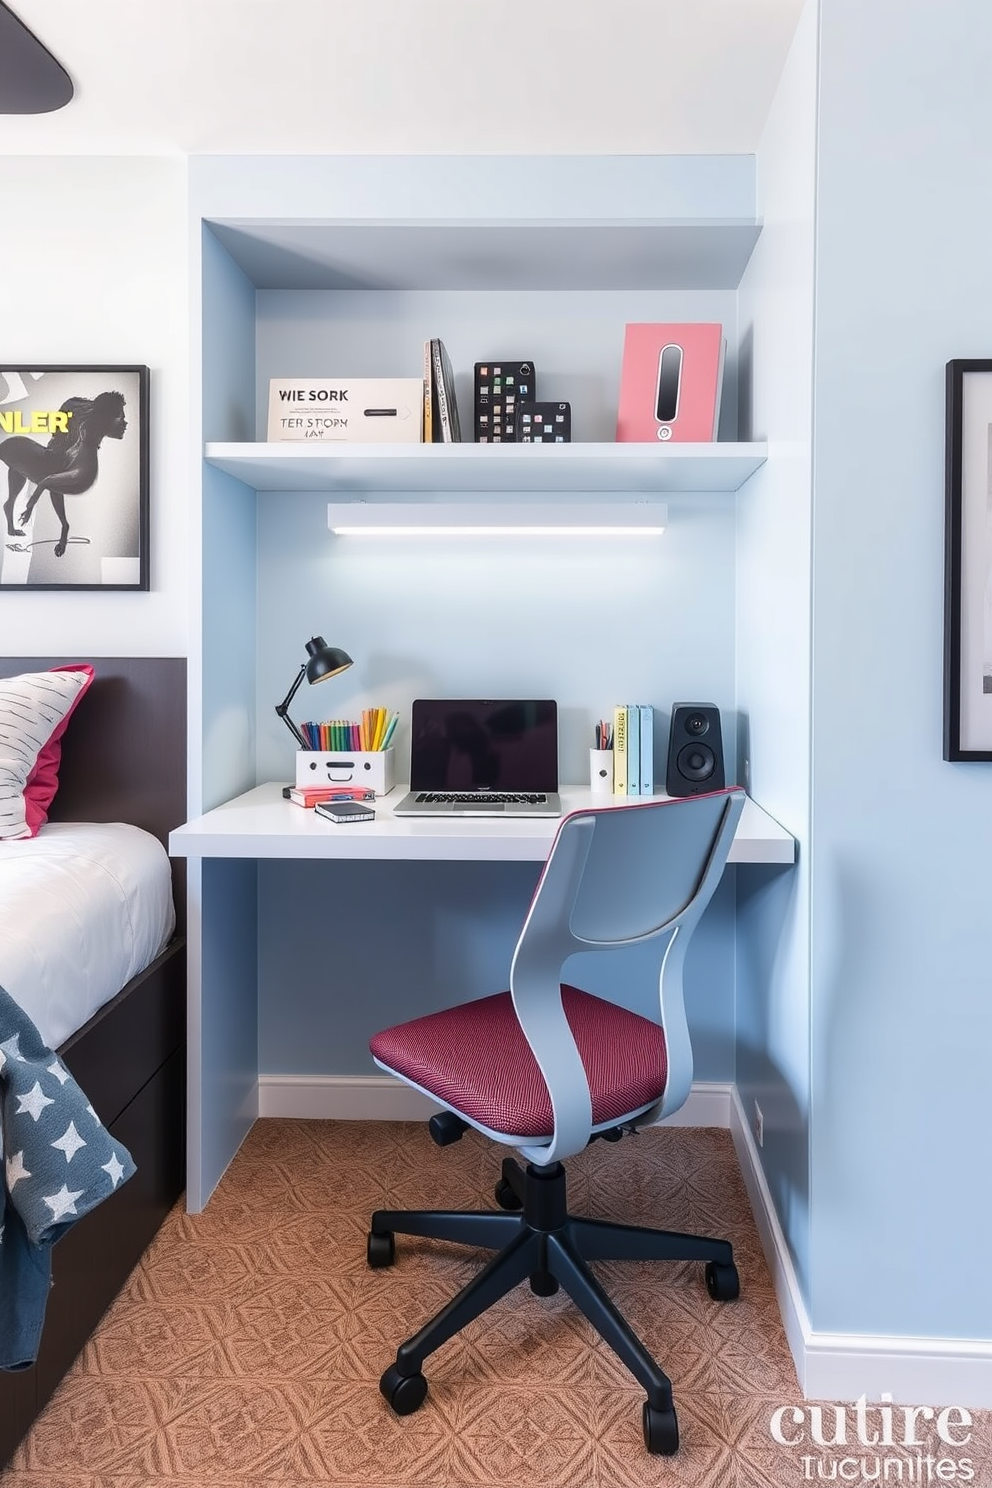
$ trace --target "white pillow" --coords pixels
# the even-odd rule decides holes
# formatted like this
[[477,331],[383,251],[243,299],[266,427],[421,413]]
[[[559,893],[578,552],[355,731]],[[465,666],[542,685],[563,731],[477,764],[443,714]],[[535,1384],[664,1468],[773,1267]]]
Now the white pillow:
[[82,664],[0,679],[0,840],[33,837],[47,818],[47,808],[56,791],[61,737],[72,711],[93,679],[94,671],[90,665]]

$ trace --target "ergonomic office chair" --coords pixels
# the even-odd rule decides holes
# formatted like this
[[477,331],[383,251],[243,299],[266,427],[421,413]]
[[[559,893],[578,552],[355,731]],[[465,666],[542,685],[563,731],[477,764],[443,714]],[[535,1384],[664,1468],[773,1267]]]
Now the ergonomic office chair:
[[[441,1146],[458,1139],[468,1126],[518,1150],[527,1166],[505,1158],[494,1195],[503,1212],[375,1211],[366,1252],[373,1268],[393,1263],[395,1232],[452,1241],[498,1252],[469,1284],[399,1349],[379,1388],[398,1415],[416,1411],[428,1392],[421,1366],[428,1355],[526,1278],[537,1295],[552,1295],[561,1285],[648,1393],[641,1417],[647,1450],[669,1456],[678,1449],[678,1428],[670,1382],[585,1264],[597,1260],[701,1260],[710,1297],[722,1301],[737,1297],[739,1285],[730,1242],[569,1216],[563,1161],[600,1136],[613,1141],[676,1110],[689,1096],[693,1059],[683,1001],[682,971],[688,942],[722,874],[745,799],[743,790],[731,789],[693,797],[584,810],[562,819],[511,959],[510,990],[406,1022],[378,1033],[369,1044],[376,1063],[447,1108],[430,1120],[431,1135]],[[603,952],[651,940],[657,948],[660,1000],[650,1019],[560,981],[566,959],[578,952]]]

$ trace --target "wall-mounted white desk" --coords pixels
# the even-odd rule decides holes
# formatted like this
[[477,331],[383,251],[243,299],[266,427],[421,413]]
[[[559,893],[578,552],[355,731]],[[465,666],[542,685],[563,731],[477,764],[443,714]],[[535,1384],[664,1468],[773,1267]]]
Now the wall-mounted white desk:
[[[376,803],[376,821],[349,825],[334,824],[282,798],[282,783],[263,784],[172,831],[169,843],[172,856],[189,858],[188,1174],[187,1204],[192,1213],[201,1210],[258,1114],[258,1061],[257,862],[265,860],[544,862],[558,826],[557,819],[416,819],[394,817],[391,808],[408,790],[402,783]],[[751,800],[746,802],[728,861],[735,864],[787,865],[795,861],[795,839]],[[561,793],[566,812],[592,806],[621,804],[608,797],[593,797],[587,788],[564,788]]]
[[[544,861],[559,823],[553,818],[416,819],[393,816],[391,806],[400,801],[410,788],[402,783],[375,803],[376,821],[349,825],[335,824],[282,798],[282,784],[270,783],[258,787],[181,826],[170,834],[170,853],[191,858],[326,858],[368,860]],[[795,840],[752,800],[746,801],[729,858],[730,863],[790,864],[795,860]],[[595,806],[622,804],[622,798],[593,796],[587,788],[563,787],[561,793],[565,813]]]

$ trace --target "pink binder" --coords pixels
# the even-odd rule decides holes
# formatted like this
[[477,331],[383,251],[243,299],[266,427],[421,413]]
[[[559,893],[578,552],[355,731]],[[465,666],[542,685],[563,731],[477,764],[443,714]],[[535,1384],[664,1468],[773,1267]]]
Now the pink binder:
[[693,323],[673,324],[633,323],[626,325],[616,437],[618,442],[711,442],[717,437],[726,343],[720,323]]

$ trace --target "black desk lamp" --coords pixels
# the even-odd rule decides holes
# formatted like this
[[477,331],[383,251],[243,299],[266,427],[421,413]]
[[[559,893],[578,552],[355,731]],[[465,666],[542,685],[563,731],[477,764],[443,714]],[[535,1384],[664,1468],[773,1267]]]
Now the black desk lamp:
[[309,660],[302,665],[282,703],[276,705],[275,710],[278,716],[283,719],[301,748],[305,750],[311,748],[303,735],[288,715],[289,706],[304,677],[310,684],[326,680],[344,671],[353,664],[351,657],[341,649],[327,645],[321,636],[310,638],[306,644]]

